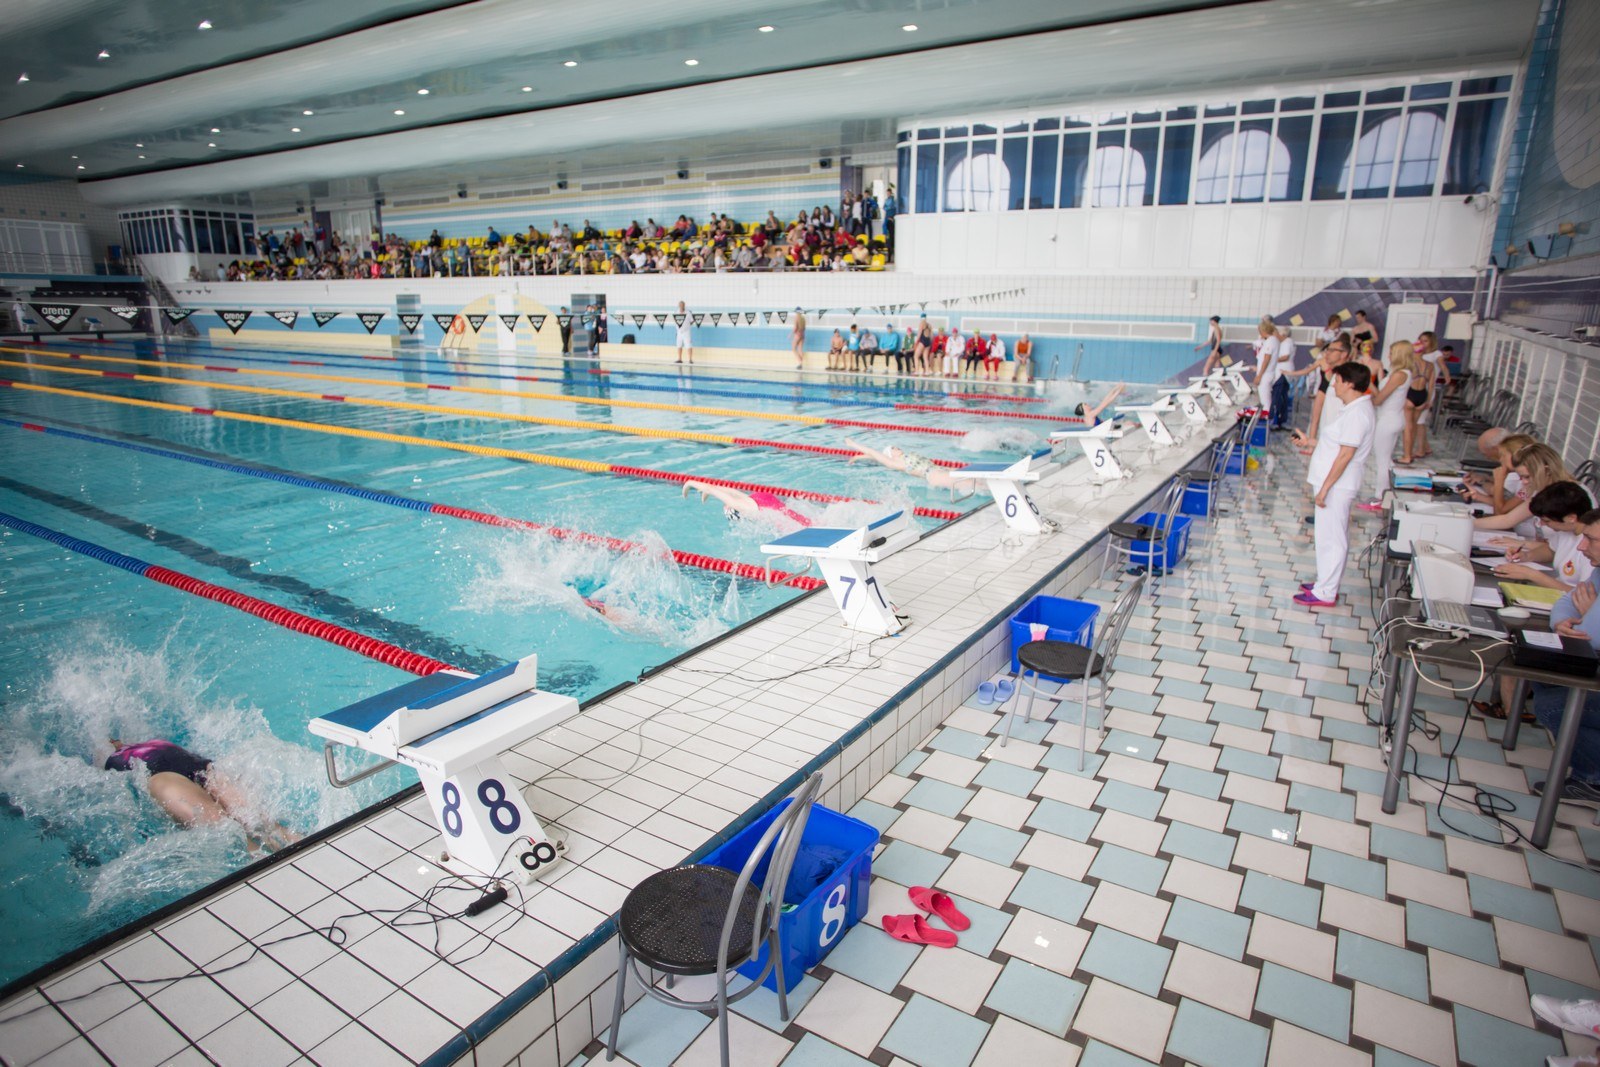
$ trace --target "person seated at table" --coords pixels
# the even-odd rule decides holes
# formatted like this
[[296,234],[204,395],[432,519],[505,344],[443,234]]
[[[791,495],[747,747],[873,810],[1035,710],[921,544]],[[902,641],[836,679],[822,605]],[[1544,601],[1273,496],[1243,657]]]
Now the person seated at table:
[[1594,507],[1586,490],[1576,482],[1558,482],[1542,490],[1529,501],[1529,508],[1541,529],[1539,538],[1527,540],[1511,537],[1493,539],[1492,546],[1506,549],[1506,562],[1495,566],[1494,573],[1504,579],[1567,591],[1588,578],[1592,568],[1579,550],[1581,535],[1578,519]]
[[1104,420],[1100,417],[1104,411],[1123,394],[1126,388],[1125,383],[1119,383],[1108,392],[1097,405],[1089,406],[1086,401],[1077,404],[1074,409],[1074,415],[1081,419],[1087,427],[1097,426]]
[[[1498,463],[1488,483],[1478,475],[1468,472],[1463,475],[1464,489],[1463,494],[1470,503],[1484,503],[1492,507],[1495,514],[1502,514],[1516,505],[1518,491],[1521,487],[1521,478],[1514,473],[1514,456],[1522,449],[1538,442],[1531,435],[1503,433],[1492,444],[1493,459]],[[1479,449],[1484,452],[1484,439],[1479,437]]]
[[[1600,804],[1600,692],[1590,692],[1585,697],[1576,742],[1566,780],[1560,784],[1562,799]],[[1592,571],[1588,579],[1578,584],[1553,606],[1550,618],[1552,629],[1561,636],[1586,641],[1600,650],[1600,571]],[[1531,684],[1533,710],[1537,721],[1554,735],[1559,732],[1569,688],[1535,682]],[[1600,509],[1588,511],[1580,517],[1580,550],[1591,567],[1600,567]],[[1542,795],[1547,783],[1538,781],[1534,786],[1535,793]]]
[[927,481],[929,485],[938,488],[954,487],[957,483],[970,483],[971,479],[954,477],[950,471],[935,464],[928,458],[919,454],[906,451],[893,444],[881,452],[863,445],[847,437],[844,442],[861,453],[847,461],[852,464],[863,458],[871,459],[892,470],[897,470]]
[[1531,444],[1519,450],[1513,457],[1513,471],[1521,481],[1517,494],[1518,502],[1505,513],[1480,517],[1474,520],[1475,529],[1483,531],[1514,530],[1523,538],[1531,538],[1536,531],[1528,500],[1546,487],[1555,483],[1574,481],[1559,455],[1547,445]]

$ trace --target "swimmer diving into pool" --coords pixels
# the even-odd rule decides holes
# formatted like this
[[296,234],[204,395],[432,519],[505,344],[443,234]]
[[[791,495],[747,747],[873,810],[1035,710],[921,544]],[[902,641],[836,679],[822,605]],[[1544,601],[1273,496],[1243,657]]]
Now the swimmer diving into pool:
[[684,482],[682,493],[685,498],[690,490],[699,491],[703,503],[709,497],[713,497],[723,504],[725,512],[730,518],[764,516],[785,519],[799,527],[809,527],[813,525],[812,519],[790,508],[782,498],[770,492],[761,491],[746,493],[740,490],[693,480]]
[[891,445],[882,452],[860,444],[847,437],[845,443],[860,453],[847,462],[852,463],[864,458],[871,459],[890,469],[901,471],[915,477],[925,479],[929,485],[938,488],[952,487],[960,483],[971,483],[971,479],[956,478],[947,470],[936,465],[929,458]]
[[143,763],[150,774],[147,789],[151,796],[175,821],[184,826],[234,821],[245,830],[248,850],[252,853],[262,848],[275,851],[299,840],[301,836],[280,822],[272,826],[253,827],[248,819],[250,807],[245,793],[208,759],[167,740],[153,740],[128,744],[111,737],[112,754],[105,760],[104,770],[130,772],[135,761]]

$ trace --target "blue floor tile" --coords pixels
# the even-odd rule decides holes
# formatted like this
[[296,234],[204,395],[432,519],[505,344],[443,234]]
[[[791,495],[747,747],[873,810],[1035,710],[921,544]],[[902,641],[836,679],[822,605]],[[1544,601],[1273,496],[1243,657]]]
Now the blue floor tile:
[[1215,733],[1215,726],[1206,722],[1199,722],[1174,715],[1166,715],[1156,730],[1158,736],[1179,738],[1203,745],[1210,744]]
[[1154,997],[1159,995],[1172,955],[1170,950],[1124,933],[1108,926],[1099,926],[1092,936],[1080,960],[1079,969]]
[[1270,781],[1275,780],[1279,770],[1280,760],[1275,757],[1225,745],[1216,765],[1218,770],[1237,772]]
[[1168,1053],[1200,1067],[1261,1067],[1266,1058],[1270,1037],[1268,1029],[1185,997],[1180,1002],[1168,1040]]
[[1321,891],[1314,888],[1251,870],[1246,873],[1240,898],[1240,905],[1256,911],[1261,911],[1295,923],[1315,929],[1319,923],[1321,906]]
[[1351,795],[1296,782],[1290,785],[1288,804],[1290,809],[1313,813],[1344,822],[1355,822],[1355,798]]
[[1492,967],[1500,966],[1494,929],[1488,922],[1467,917],[1415,901],[1407,901],[1406,906],[1406,934],[1409,941],[1465,957]]
[[1104,761],[1104,756],[1097,752],[1086,752],[1083,768],[1079,769],[1077,746],[1051,745],[1047,754],[1040,760],[1039,767],[1056,770],[1080,777],[1092,778],[1097,774]]
[[1378,739],[1377,727],[1361,723],[1353,723],[1345,720],[1326,717],[1322,721],[1322,735],[1329,740],[1342,740],[1370,747],[1376,747]]
[[861,800],[847,812],[852,817],[867,823],[883,833],[903,814],[896,809],[868,800]]
[[915,993],[880,1042],[883,1048],[922,1067],[968,1067],[988,1033],[988,1023]]
[[1099,818],[1100,813],[1047,798],[1041,801],[1026,821],[1027,826],[1081,842],[1087,841]]
[[[822,986],[822,981],[808,973],[803,975],[798,985],[787,991],[789,1014],[788,1021],[780,1018],[778,999],[774,991],[762,989],[740,1000],[734,1007],[735,1011],[776,1033],[781,1033],[793,1024],[793,1020]],[[832,955],[828,958],[831,965]]]
[[1011,959],[1006,964],[985,1000],[986,1006],[1002,1014],[1029,1024],[1064,1039],[1087,989],[1086,985],[1018,959]]
[[1161,739],[1115,729],[1108,731],[1099,751],[1108,754],[1114,753],[1145,761],[1153,760],[1161,745]]
[[951,862],[949,858],[903,841],[893,840],[873,861],[873,873],[877,875],[906,886],[933,885]]
[[1282,812],[1241,801],[1233,801],[1226,824],[1227,828],[1243,833],[1247,833],[1284,843],[1291,843],[1296,840],[1298,817],[1292,813]]
[[1084,884],[1038,868],[1030,868],[1023,875],[1009,897],[1011,903],[1038,913],[1049,915],[1071,923],[1078,923],[1093,894],[1093,889]]
[[1551,894],[1516,886],[1477,874],[1469,873],[1467,877],[1471,904],[1475,911],[1504,918],[1559,934],[1563,932],[1563,927]]
[[1169,827],[1161,846],[1161,851],[1195,860],[1213,866],[1226,869],[1231,862],[1235,845],[1235,839],[1227,835],[1185,823],[1173,822]]
[[1460,1062],[1478,1067],[1497,1067],[1514,1064],[1539,1064],[1547,1056],[1559,1056],[1565,1053],[1562,1039],[1456,1004],[1454,1012],[1457,1051]]
[[904,795],[903,802],[909,806],[930,811],[952,818],[959,814],[965,806],[976,794],[974,790],[956,786],[933,778],[922,778]]
[[871,1067],[870,1061],[864,1059],[808,1032],[801,1039],[782,1062],[782,1067]]
[[974,785],[990,788],[1013,795],[1025,797],[1031,793],[1043,776],[1040,772],[1030,770],[999,761],[990,761],[985,764],[984,768],[974,779]]
[[1159,890],[1168,866],[1168,861],[1139,853],[1111,844],[1103,844],[1087,873],[1091,876],[1153,896]]
[[1342,887],[1381,900],[1386,899],[1386,870],[1383,865],[1320,846],[1312,846],[1307,876],[1313,880]]
[[962,913],[969,919],[971,926],[959,935],[961,948],[985,958],[991,955],[1013,918],[1009,913],[957,896],[955,900]]
[[1338,935],[1336,958],[1336,973],[1424,1003],[1429,1003],[1429,983],[1427,959],[1424,954],[1410,951],[1342,929]]
[[989,737],[949,727],[938,730],[926,747],[969,758],[976,758],[988,749],[990,742]]
[[709,1024],[709,1020],[699,1013],[671,1007],[649,997],[644,997],[624,1013],[619,1029],[618,1052],[640,1067],[669,1067]]
[[894,768],[894,773],[903,777],[908,777],[915,772],[920,765],[926,758],[927,754],[920,751],[915,751],[908,754],[898,762]]
[[1226,781],[1225,776],[1176,763],[1169,763],[1164,770],[1159,781],[1160,787],[1169,791],[1175,790],[1213,800],[1217,800]]
[[1259,730],[1264,727],[1265,713],[1261,710],[1240,707],[1229,703],[1214,703],[1208,717],[1211,722],[1232,724],[1250,730]]
[[1108,694],[1107,703],[1109,707],[1121,709],[1143,714],[1153,714],[1159,705],[1160,697],[1152,694],[1147,694],[1128,689],[1114,689]]
[[1247,690],[1254,687],[1256,680],[1255,674],[1248,672],[1215,667],[1211,667],[1206,670],[1203,680],[1208,684],[1214,684]]
[[1262,968],[1256,1001],[1257,1010],[1341,1042],[1348,1042],[1351,1016],[1352,991],[1267,961]]
[[[1372,855],[1392,858],[1411,865],[1441,872],[1447,871],[1444,843],[1437,839],[1416,834],[1375,823],[1371,828],[1370,851]],[[1530,852],[1530,864],[1535,855]]]
[[1373,1067],[1433,1067],[1424,1061],[1418,1060],[1383,1046],[1376,1046],[1373,1058]]
[[1213,907],[1180,895],[1174,899],[1163,934],[1168,937],[1238,961],[1242,960],[1248,940],[1250,921],[1247,917]]
[[1098,807],[1125,812],[1146,820],[1153,820],[1159,812],[1165,797],[1158,791],[1137,786],[1118,780],[1110,780],[1102,787],[1095,802]]
[[1029,839],[1029,835],[991,823],[975,819],[969,821],[952,842],[951,847],[958,852],[972,855],[1009,868]]
[[828,968],[887,993],[893,991],[922,950],[919,946],[886,937],[880,929],[861,923],[847,933],[829,953],[825,961]]
[[1281,756],[1291,756],[1319,763],[1330,763],[1332,756],[1332,746],[1328,741],[1303,737],[1285,732],[1275,732],[1270,750],[1273,754]]

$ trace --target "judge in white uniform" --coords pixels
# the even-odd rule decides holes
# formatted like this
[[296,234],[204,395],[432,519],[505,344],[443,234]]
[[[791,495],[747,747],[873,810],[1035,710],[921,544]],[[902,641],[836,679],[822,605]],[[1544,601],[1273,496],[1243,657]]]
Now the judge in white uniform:
[[1318,574],[1314,582],[1303,583],[1295,602],[1312,609],[1335,605],[1349,554],[1349,516],[1361,483],[1362,471],[1372,450],[1377,418],[1368,391],[1371,384],[1371,370],[1359,363],[1346,363],[1334,368],[1332,390],[1344,406],[1334,421],[1324,420],[1319,438],[1313,441],[1296,431],[1296,444],[1312,446],[1306,481],[1315,493],[1314,536]]
[[1258,394],[1258,406],[1264,417],[1270,411],[1272,387],[1277,375],[1278,364],[1275,325],[1270,316],[1264,316],[1258,325],[1258,338],[1253,347],[1256,362],[1254,383]]

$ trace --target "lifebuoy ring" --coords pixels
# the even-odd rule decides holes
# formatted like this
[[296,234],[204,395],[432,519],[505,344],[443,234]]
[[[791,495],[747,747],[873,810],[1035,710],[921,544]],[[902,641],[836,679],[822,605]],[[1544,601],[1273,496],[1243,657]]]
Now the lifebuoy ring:
[[450,330],[452,334],[463,334],[466,332],[467,324],[463,316],[457,315],[453,320]]

